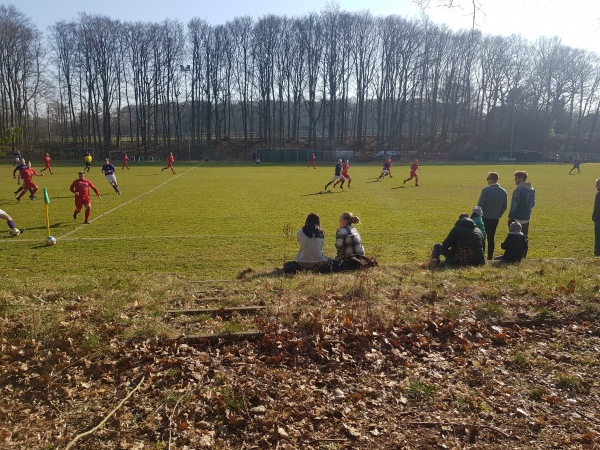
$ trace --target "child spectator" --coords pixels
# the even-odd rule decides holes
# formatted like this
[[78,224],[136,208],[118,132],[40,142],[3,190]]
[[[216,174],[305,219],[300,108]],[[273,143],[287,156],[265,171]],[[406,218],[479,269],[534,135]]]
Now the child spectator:
[[505,240],[501,245],[501,248],[505,250],[505,254],[495,259],[508,263],[514,263],[519,262],[526,257],[528,250],[528,237],[522,233],[522,227],[520,223],[516,222],[512,222],[509,228],[509,232]]
[[480,206],[476,206],[472,209],[472,213],[470,217],[481,232],[483,237],[483,249],[485,254],[486,233],[486,231],[482,216],[483,216],[483,211]]

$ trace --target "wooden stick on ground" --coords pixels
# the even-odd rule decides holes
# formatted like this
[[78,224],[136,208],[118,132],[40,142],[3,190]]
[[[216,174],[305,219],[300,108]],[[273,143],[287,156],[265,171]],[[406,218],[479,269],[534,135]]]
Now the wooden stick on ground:
[[452,426],[457,427],[472,428],[474,427],[488,429],[493,431],[507,438],[511,438],[512,437],[501,430],[495,427],[488,425],[479,425],[450,422],[409,422],[406,424],[410,425],[427,427],[444,426]]
[[91,429],[85,432],[78,435],[72,440],[68,444],[65,448],[65,450],[69,450],[78,440],[93,433],[99,429],[107,422],[109,418],[117,412],[123,405],[140,387],[145,379],[144,375],[137,386],[109,413],[98,425]]

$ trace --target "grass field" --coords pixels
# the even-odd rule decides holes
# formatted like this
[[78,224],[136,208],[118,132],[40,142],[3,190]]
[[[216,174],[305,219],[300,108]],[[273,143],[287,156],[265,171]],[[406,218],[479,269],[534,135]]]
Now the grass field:
[[[510,195],[514,187],[512,173],[518,168],[528,169],[537,194],[530,232],[530,258],[567,257],[583,258],[592,255],[593,225],[590,218],[595,193],[594,181],[600,174],[600,165],[585,164],[580,175],[568,175],[568,165],[421,165],[419,188],[412,183],[402,184],[408,168],[401,166],[393,167],[394,178],[375,183],[379,165],[354,165],[349,173],[353,176],[352,189],[323,191],[323,187],[331,179],[332,167],[320,167],[316,170],[299,165],[176,164],[177,175],[161,171],[158,164],[133,165],[130,171],[118,170],[117,175],[123,195],[117,196],[104,179],[97,163],[89,176],[103,195],[103,200],[93,199],[92,224],[83,226],[83,213],[76,222],[72,219],[73,197],[68,188],[81,166],[54,164],[55,174],[35,179],[40,188],[47,187],[51,198],[50,212],[51,232],[59,241],[53,249],[41,245],[46,233],[43,201],[22,200],[18,205],[12,193],[16,187],[10,165],[1,165],[0,207],[12,215],[18,226],[28,230],[15,240],[3,232],[0,244],[4,277],[30,272],[46,277],[95,272],[108,274],[119,271],[141,274],[175,273],[196,278],[232,277],[245,267],[268,268],[280,266],[284,258],[292,259],[296,250],[295,234],[310,211],[320,214],[326,234],[326,253],[334,255],[334,236],[340,212],[352,211],[361,218],[360,230],[367,252],[384,264],[425,260],[432,244],[444,238],[460,212],[469,212],[476,203],[487,172],[493,170],[500,172],[500,181]],[[292,234],[286,239],[283,229],[289,223]],[[497,239],[503,239],[505,228],[500,227]]]
[[[43,200],[15,202],[11,165],[0,165],[0,204],[26,232],[11,239],[4,224],[0,230],[0,357],[0,391],[6,404],[0,410],[0,440],[18,449],[63,448],[72,438],[98,424],[135,385],[142,387],[104,428],[81,440],[80,448],[196,448],[400,448],[435,448],[444,440],[451,448],[576,448],[597,442],[599,317],[600,311],[599,258],[593,258],[592,207],[600,165],[584,164],[580,175],[569,176],[567,165],[422,165],[419,187],[401,184],[408,167],[393,167],[394,178],[375,183],[380,165],[354,165],[352,189],[323,192],[333,167],[178,163],[175,175],[160,171],[161,165],[135,165],[117,175],[123,195],[115,195],[95,164],[89,177],[103,193],[103,200],[93,199],[92,224],[72,220],[73,197],[68,188],[82,166],[55,164],[55,174],[34,180],[49,190],[51,233],[59,239],[55,247],[42,245],[46,235]],[[489,265],[458,270],[424,270],[417,264],[427,259],[432,243],[443,240],[460,212],[469,211],[477,201],[488,171],[496,170],[510,195],[515,168],[527,169],[538,196],[530,231],[529,259],[518,265]],[[362,218],[359,227],[368,254],[378,257],[381,267],[364,271],[323,275],[308,272],[289,278],[274,270],[297,253],[295,235],[309,211],[319,212],[326,232],[326,253],[333,256],[335,231],[340,213],[348,209]],[[266,305],[262,314],[225,316],[221,307]],[[265,334],[258,342],[228,342],[223,336],[256,329]],[[217,314],[179,315],[168,310],[214,307]],[[283,428],[297,440],[279,446]],[[217,344],[206,345],[205,335],[220,336]],[[427,428],[436,422],[452,432]]]

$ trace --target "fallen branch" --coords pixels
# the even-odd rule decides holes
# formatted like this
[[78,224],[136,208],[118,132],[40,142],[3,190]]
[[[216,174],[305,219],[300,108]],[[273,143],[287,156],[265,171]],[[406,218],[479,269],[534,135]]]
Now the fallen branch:
[[495,427],[487,425],[457,423],[453,422],[408,422],[407,425],[421,426],[425,427],[446,426],[450,426],[468,428],[482,428],[489,429],[509,439],[513,437],[507,434],[501,430]]
[[72,440],[68,444],[65,448],[65,450],[69,450],[78,440],[93,433],[102,427],[109,419],[113,415],[120,409],[123,405],[140,387],[145,379],[144,375],[137,386],[109,413],[98,425],[91,429],[85,432],[78,435]]
[[249,330],[238,332],[191,336],[182,336],[177,339],[178,341],[194,345],[199,345],[206,344],[215,345],[221,342],[228,342],[255,341],[262,338],[265,333],[257,330]]
[[172,431],[172,425],[174,425],[173,418],[176,410],[181,400],[188,394],[186,393],[182,395],[181,396],[177,401],[169,418],[169,434],[168,449],[171,449]]
[[205,314],[210,315],[231,315],[235,313],[239,313],[240,314],[244,313],[249,314],[258,312],[266,309],[266,306],[245,306],[241,307],[232,307],[210,308],[191,309],[171,310],[166,311],[167,314],[181,314],[194,315],[196,314],[201,315]]

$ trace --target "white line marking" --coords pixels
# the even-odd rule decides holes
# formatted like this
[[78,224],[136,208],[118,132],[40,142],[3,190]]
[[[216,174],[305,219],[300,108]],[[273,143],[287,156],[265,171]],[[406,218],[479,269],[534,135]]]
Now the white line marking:
[[[202,162],[197,165],[190,168],[184,172],[180,174],[178,174],[157,186],[146,192],[141,194],[134,198],[127,201],[128,202],[123,203],[93,219],[90,220],[90,224],[113,212],[137,200],[142,197],[151,193],[183,175],[196,168],[200,166]],[[86,228],[87,224],[84,224],[65,234],[60,237],[54,236],[58,239],[63,239],[75,233],[84,228]]]

